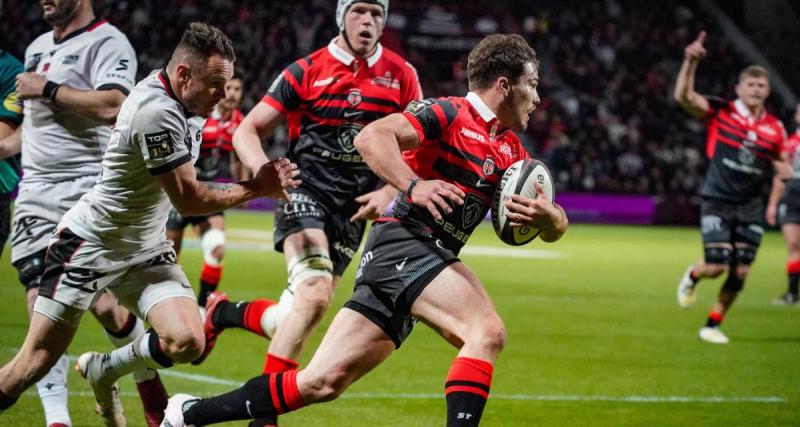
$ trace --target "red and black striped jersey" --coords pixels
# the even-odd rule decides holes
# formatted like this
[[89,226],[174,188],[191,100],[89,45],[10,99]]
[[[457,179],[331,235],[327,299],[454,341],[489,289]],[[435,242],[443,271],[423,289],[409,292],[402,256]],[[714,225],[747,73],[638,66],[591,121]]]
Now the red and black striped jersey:
[[401,57],[378,44],[375,52],[367,58],[356,58],[337,46],[334,39],[328,46],[290,64],[273,83],[262,100],[285,115],[288,123],[290,144],[288,157],[298,165],[301,172],[302,188],[329,202],[331,209],[343,210],[345,214],[356,209],[359,205],[353,201],[355,197],[375,189],[379,179],[368,167],[353,145],[354,137],[366,124],[395,112],[401,112],[410,101],[421,99],[421,91],[415,69]]
[[456,185],[466,194],[463,205],[453,205],[453,212],[449,214],[442,212],[443,219],[437,222],[426,209],[414,205],[402,194],[398,195],[391,218],[379,219],[385,221],[401,221],[424,227],[443,242],[446,247],[457,253],[490,209],[492,196],[506,169],[516,161],[529,157],[515,134],[510,130],[499,129],[499,123],[495,115],[475,93],[469,92],[466,97],[451,97],[411,102],[403,114],[416,130],[420,141],[419,147],[403,152],[404,160],[421,179],[439,179]]
[[208,181],[216,179],[220,172],[221,161],[228,161],[233,150],[232,139],[235,132],[244,117],[238,109],[234,109],[226,119],[215,109],[207,119],[202,130],[202,140],[200,148],[199,156],[195,164],[197,175],[200,180]]
[[702,191],[703,196],[734,202],[742,202],[761,196],[764,185],[771,176],[772,161],[780,158],[780,154],[786,135],[782,122],[774,116],[765,112],[759,117],[752,117],[749,111],[740,100],[728,101],[717,98],[709,98],[710,108],[706,118],[708,128],[707,145],[707,154],[710,160],[710,164]]

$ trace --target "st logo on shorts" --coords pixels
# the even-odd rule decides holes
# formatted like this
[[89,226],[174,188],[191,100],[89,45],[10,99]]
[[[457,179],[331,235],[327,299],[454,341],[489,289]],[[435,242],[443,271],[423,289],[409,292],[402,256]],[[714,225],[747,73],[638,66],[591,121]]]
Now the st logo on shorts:
[[164,158],[175,152],[174,145],[169,131],[165,130],[159,132],[144,134],[146,144],[149,156],[152,159]]

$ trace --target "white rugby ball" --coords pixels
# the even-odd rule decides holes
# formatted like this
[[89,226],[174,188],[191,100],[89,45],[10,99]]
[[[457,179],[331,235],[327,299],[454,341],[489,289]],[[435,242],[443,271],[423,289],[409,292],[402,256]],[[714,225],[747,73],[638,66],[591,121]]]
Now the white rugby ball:
[[539,236],[540,230],[532,227],[509,227],[510,221],[507,216],[505,201],[510,200],[512,195],[520,195],[530,198],[535,198],[537,194],[533,183],[538,182],[542,187],[545,196],[553,203],[554,197],[553,180],[547,167],[541,161],[530,159],[526,159],[515,162],[507,169],[495,191],[492,201],[491,214],[492,224],[497,235],[505,243],[515,246],[524,245]]

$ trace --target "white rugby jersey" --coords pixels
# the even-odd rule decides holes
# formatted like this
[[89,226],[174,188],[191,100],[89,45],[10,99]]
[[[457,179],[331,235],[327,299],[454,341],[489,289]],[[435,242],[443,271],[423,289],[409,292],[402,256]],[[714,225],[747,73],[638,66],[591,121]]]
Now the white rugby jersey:
[[66,227],[82,238],[119,253],[126,258],[164,246],[166,224],[171,205],[170,200],[155,176],[167,173],[188,162],[194,162],[198,156],[204,119],[193,115],[179,102],[170,86],[166,72],[161,70],[140,81],[123,103],[102,162],[102,171],[96,185],[67,212],[57,228]]
[[[51,81],[84,91],[113,88],[128,94],[134,85],[137,63],[135,52],[125,35],[105,20],[98,18],[85,27],[75,31],[56,41],[52,31],[43,34],[27,47],[25,55],[25,71],[39,73]],[[48,99],[41,98],[24,101],[24,118],[22,126],[22,164],[25,182],[55,182],[100,173],[100,163],[111,132],[110,126],[54,104]]]

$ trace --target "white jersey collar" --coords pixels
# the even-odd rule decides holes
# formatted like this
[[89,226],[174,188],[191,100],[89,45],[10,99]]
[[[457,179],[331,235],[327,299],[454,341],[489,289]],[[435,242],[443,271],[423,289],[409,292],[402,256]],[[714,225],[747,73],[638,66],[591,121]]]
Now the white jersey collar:
[[[350,66],[355,59],[355,57],[337,45],[336,41],[339,36],[335,37],[337,38],[332,39],[328,46],[329,53],[345,65]],[[366,58],[368,67],[372,66],[381,58],[382,52],[382,46],[379,41],[373,54]]]
[[751,123],[764,117],[766,111],[763,111],[760,117],[754,117],[750,111],[741,99],[737,98],[734,102],[734,107],[737,113],[748,120]]
[[472,92],[468,92],[465,98],[478,112],[483,120],[488,123],[497,118],[495,114],[484,102],[476,93]]

